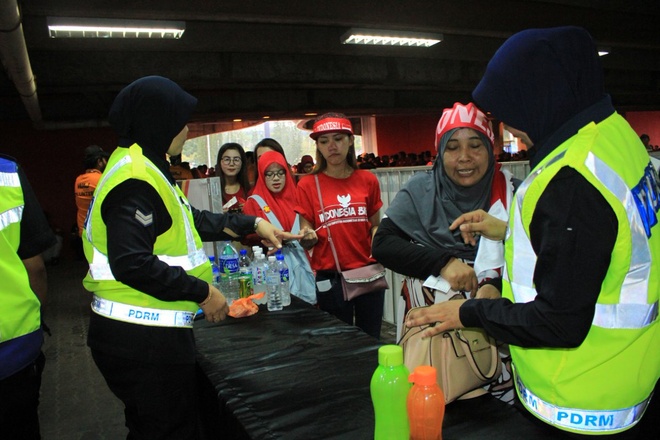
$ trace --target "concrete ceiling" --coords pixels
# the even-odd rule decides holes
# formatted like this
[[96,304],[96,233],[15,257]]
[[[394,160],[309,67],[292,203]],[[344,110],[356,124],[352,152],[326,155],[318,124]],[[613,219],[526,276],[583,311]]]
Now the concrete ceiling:
[[[560,1],[462,0],[458,1],[366,0],[303,1],[289,0],[250,1],[192,0],[127,1],[121,0],[31,0],[18,3],[28,55],[34,77],[39,113],[45,126],[103,123],[116,92],[138,77],[154,74],[169,77],[200,100],[194,120],[203,123],[234,119],[303,118],[305,112],[343,111],[352,115],[376,114],[436,113],[456,101],[467,101],[491,56],[507,37],[522,29],[577,24],[588,29],[600,45],[610,48],[611,54],[602,58],[608,90],[619,110],[660,110],[660,1],[601,1],[591,0]],[[181,40],[49,39],[45,22],[48,16],[185,20],[187,28]],[[445,41],[431,48],[366,47],[340,44],[339,39],[350,27],[382,28],[443,33]],[[0,121],[18,121],[31,119],[7,68],[0,76]]]

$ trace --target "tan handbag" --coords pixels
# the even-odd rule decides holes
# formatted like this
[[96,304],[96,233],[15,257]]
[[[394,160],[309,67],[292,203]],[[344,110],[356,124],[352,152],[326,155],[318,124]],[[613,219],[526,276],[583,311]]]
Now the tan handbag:
[[[446,404],[451,402],[471,391],[497,380],[501,373],[501,364],[495,340],[480,328],[458,329],[444,332],[429,338],[422,338],[422,333],[430,325],[425,325],[404,329],[402,337],[398,344],[402,346],[404,355],[404,363],[411,372],[417,365],[429,365],[435,367],[437,371],[437,380],[445,395]],[[413,308],[406,315],[406,321],[409,313],[418,308]]]

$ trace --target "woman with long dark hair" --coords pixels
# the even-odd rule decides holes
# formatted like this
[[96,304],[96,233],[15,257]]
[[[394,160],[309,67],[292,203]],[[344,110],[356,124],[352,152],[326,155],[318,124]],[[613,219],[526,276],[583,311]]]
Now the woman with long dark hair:
[[249,194],[251,187],[248,180],[247,169],[247,159],[243,147],[237,143],[226,143],[221,146],[218,152],[216,167],[215,168],[216,176],[220,177],[223,200],[223,207],[224,211],[237,212],[241,212],[244,204]]

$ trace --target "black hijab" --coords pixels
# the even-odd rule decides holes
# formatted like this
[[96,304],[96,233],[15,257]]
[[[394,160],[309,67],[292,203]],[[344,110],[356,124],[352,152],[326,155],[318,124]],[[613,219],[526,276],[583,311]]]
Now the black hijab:
[[180,133],[188,121],[197,103],[197,99],[183,90],[178,84],[166,78],[158,76],[148,76],[137,80],[130,84],[121,91],[115,99],[109,112],[109,122],[119,136],[119,146],[128,147],[136,143],[145,151],[145,155],[150,156],[149,152],[163,159],[175,136]]
[[478,105],[509,126],[527,133],[534,145],[530,152],[532,167],[539,162],[557,146],[547,142],[549,137],[572,118],[605,97],[603,73],[596,47],[590,35],[585,29],[570,26],[545,29],[531,29],[520,32],[509,38],[498,50],[488,64],[485,74],[471,95]]

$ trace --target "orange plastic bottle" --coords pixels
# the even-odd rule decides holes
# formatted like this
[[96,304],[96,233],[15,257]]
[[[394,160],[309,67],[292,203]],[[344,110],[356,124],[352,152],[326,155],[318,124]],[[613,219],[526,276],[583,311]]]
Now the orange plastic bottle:
[[442,426],[445,409],[445,400],[444,395],[436,380],[436,368],[429,366],[418,366],[409,377],[409,382],[415,383],[408,394],[407,403],[407,409],[410,428],[410,440],[442,440]]

